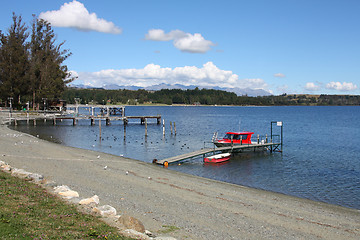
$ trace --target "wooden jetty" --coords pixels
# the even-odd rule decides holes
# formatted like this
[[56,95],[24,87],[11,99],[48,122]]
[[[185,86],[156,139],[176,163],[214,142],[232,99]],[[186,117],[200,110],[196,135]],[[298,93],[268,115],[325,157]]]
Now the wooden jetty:
[[153,116],[129,116],[121,117],[99,116],[68,116],[64,115],[64,116],[60,115],[56,116],[57,115],[47,115],[47,116],[25,117],[15,117],[9,118],[10,122],[14,122],[14,126],[15,124],[16,126],[18,121],[22,121],[33,122],[35,126],[37,120],[52,121],[55,126],[57,121],[69,120],[72,120],[74,126],[78,124],[76,123],[80,120],[90,120],[90,124],[93,125],[95,124],[95,120],[104,120],[106,121],[106,125],[110,125],[111,121],[123,121],[126,126],[129,122],[129,119],[138,119],[140,120],[140,124],[144,125],[147,119],[156,119],[156,123],[159,125],[161,122],[161,115]]
[[[13,116],[10,113],[9,122],[13,122],[16,126],[18,121],[27,121],[28,124],[31,120],[35,126],[37,120],[52,121],[55,126],[57,121],[72,120],[74,126],[80,120],[90,120],[90,124],[94,125],[96,120],[100,121],[104,120],[106,121],[106,125],[110,125],[111,121],[123,121],[124,125],[128,124],[130,119],[140,119],[140,124],[145,125],[148,123],[147,119],[156,119],[157,125],[161,124],[161,115],[151,116],[125,116],[125,107],[116,105],[68,105],[67,109],[73,109],[75,110],[67,113],[68,114],[59,113],[41,112],[41,114],[38,112],[32,112],[31,116],[29,111],[25,113],[23,112],[20,116],[17,114]],[[79,110],[81,107],[89,110],[89,114],[79,114]],[[95,115],[95,109],[99,109],[100,114]],[[22,114],[26,114],[25,116]]]
[[[213,141],[214,148],[205,148],[205,142],[204,144],[204,148],[200,150],[168,158],[160,160],[154,159],[153,163],[164,165],[166,167],[171,163],[177,162],[199,156],[203,156],[204,159],[207,154],[211,153],[215,155],[220,152],[223,153],[227,152],[231,153],[236,152],[251,151],[255,151],[263,149],[264,150],[268,150],[271,152],[282,152],[283,138],[283,122],[275,121],[271,121],[271,129],[270,142],[268,142],[268,136],[266,135],[264,140],[260,140],[259,134],[257,137],[257,140],[252,143],[248,144],[231,144],[230,146],[220,147],[216,147]],[[280,127],[280,135],[274,135],[273,125]]]
[[200,150],[180,155],[160,160],[157,160],[153,162],[161,165],[168,166],[168,164],[177,162],[199,156],[201,156],[205,157],[206,154],[212,153],[214,154],[218,152],[241,152],[244,150],[251,150],[255,151],[260,148],[269,148],[270,152],[276,151],[280,151],[279,147],[283,144],[281,143],[258,143],[254,144],[236,145],[223,147],[213,148],[204,148]]

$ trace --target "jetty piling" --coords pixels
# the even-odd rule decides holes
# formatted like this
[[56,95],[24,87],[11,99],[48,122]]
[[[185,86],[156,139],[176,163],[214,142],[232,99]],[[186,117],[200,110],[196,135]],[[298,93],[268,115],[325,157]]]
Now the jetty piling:
[[163,136],[165,136],[165,120],[163,118]]
[[147,120],[145,117],[145,137],[149,136],[148,135],[147,130]]
[[99,117],[99,137],[101,141],[101,120]]

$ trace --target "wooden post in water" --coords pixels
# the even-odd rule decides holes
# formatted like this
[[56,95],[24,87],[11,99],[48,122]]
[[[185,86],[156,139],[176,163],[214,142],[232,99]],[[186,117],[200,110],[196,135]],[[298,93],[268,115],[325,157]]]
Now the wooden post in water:
[[170,124],[171,134],[172,136],[173,134],[172,122],[170,120]]
[[27,124],[29,124],[29,112],[27,112]]
[[176,123],[174,121],[174,130],[175,136],[177,132],[176,129]]
[[17,120],[18,119],[14,118],[14,125],[17,126]]
[[145,117],[145,137],[147,137],[148,136],[147,131],[147,119]]
[[35,127],[36,125],[36,118],[34,118],[34,123],[33,121]]
[[163,118],[163,136],[165,136],[165,120]]
[[126,138],[126,125],[124,120],[124,141]]
[[101,141],[101,118],[99,118],[99,138]]
[[53,125],[56,125],[56,116],[54,114]]

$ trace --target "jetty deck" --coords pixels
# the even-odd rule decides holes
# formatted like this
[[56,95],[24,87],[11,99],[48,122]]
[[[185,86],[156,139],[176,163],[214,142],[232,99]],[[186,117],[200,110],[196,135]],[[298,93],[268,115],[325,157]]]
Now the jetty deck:
[[278,150],[281,151],[277,148],[282,144],[280,143],[261,143],[257,144],[252,144],[236,145],[223,147],[211,148],[204,148],[200,150],[180,155],[156,161],[157,164],[163,165],[167,166],[168,164],[177,162],[199,156],[205,156],[205,155],[210,153],[225,152],[240,152],[245,149],[249,150],[253,149],[255,151],[256,149],[268,147],[266,148],[270,148],[270,152]]
[[96,119],[97,120],[105,120],[107,125],[109,125],[111,121],[123,121],[126,126],[129,122],[129,119],[138,119],[140,120],[140,124],[145,124],[146,120],[149,119],[156,119],[156,123],[159,125],[161,122],[161,115],[153,116],[122,116],[94,115],[79,115],[75,116],[71,115],[64,115],[50,114],[46,114],[48,115],[32,116],[18,116],[10,117],[8,121],[13,122],[16,126],[18,121],[25,121],[29,122],[30,121],[34,122],[34,125],[36,125],[36,121],[39,120],[44,120],[44,121],[48,120],[53,121],[54,125],[56,125],[56,121],[68,120],[72,120],[73,121],[73,125],[76,125],[78,120],[89,120],[91,121],[91,125],[94,125]]

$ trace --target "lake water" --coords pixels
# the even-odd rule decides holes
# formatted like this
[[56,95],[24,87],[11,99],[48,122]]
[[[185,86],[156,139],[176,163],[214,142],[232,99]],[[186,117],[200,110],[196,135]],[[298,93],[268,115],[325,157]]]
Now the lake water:
[[[166,133],[164,138],[162,131],[162,125],[157,125],[155,120],[149,120],[148,129],[148,137],[145,139],[145,126],[139,124],[139,120],[131,120],[126,129],[126,139],[124,139],[124,127],[122,121],[114,121],[109,127],[102,123],[102,141],[99,140],[99,132],[98,121],[95,126],[90,126],[90,120],[80,120],[77,126],[72,126],[72,120],[65,120],[53,127],[52,122],[43,123],[38,121],[37,126],[27,126],[25,122],[20,123],[15,129],[66,145],[119,155],[152,163],[153,158],[160,159],[198,150],[204,147],[204,142],[210,142],[214,132],[218,132],[220,137],[228,131],[252,131],[261,135],[270,134],[271,121],[283,121],[283,153],[256,153],[238,154],[228,162],[216,165],[204,164],[201,157],[186,161],[179,164],[170,164],[169,169],[203,177],[304,198],[360,209],[360,106],[320,107],[291,106],[287,107],[226,107],[146,106],[126,106],[126,116],[156,115],[160,114],[165,121]],[[170,121],[176,123],[177,136],[170,134]],[[280,134],[280,127],[273,126],[274,134]],[[206,143],[206,147],[211,147],[210,143]]]

